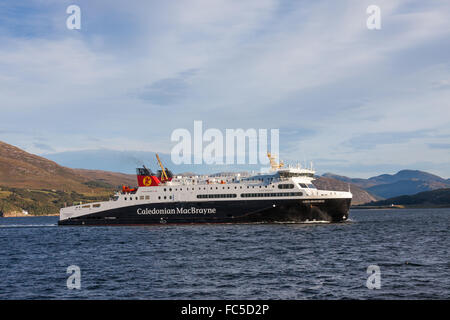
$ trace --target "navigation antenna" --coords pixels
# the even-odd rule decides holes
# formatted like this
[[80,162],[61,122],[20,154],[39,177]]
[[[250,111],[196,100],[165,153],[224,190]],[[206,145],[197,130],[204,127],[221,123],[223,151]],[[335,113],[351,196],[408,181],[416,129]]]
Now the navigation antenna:
[[156,156],[156,157],[159,164],[162,170],[162,177],[163,177],[165,181],[168,180],[169,180],[161,161],[157,153]]

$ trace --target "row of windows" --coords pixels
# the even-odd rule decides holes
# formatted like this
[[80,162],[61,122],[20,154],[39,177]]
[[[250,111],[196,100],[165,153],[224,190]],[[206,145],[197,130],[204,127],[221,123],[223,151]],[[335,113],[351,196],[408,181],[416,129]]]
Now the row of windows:
[[[241,194],[241,197],[272,197],[293,196],[301,196],[304,194],[301,192],[293,192],[285,193],[287,192],[283,193],[247,193]],[[215,198],[235,198],[238,196],[235,194],[201,194],[196,196],[200,199]],[[151,196],[140,196],[139,198],[135,196],[135,200],[139,200],[137,199],[144,200],[149,200]],[[125,197],[124,200],[133,200],[133,196],[129,198]],[[158,196],[159,201],[163,197],[159,196]],[[166,195],[165,197],[164,195],[163,199],[167,199]],[[172,199],[172,195],[167,198]],[[94,206],[97,207],[97,205]]]
[[[294,184],[279,184],[278,187],[280,189],[292,189],[295,187]],[[315,188],[314,185],[310,184],[307,186],[306,184],[300,183],[300,186],[304,188]],[[166,191],[172,192],[172,188],[164,188],[163,191],[168,192]],[[195,188],[194,187],[190,188],[186,186],[185,190],[188,191],[192,189],[194,192]],[[207,190],[207,187],[198,187],[198,190]],[[230,185],[227,187],[223,186],[222,189],[231,189]],[[251,187],[255,189],[255,186],[247,186],[247,189]],[[214,189],[214,187],[209,187],[210,191]],[[220,188],[216,186],[215,189],[217,190]],[[178,191],[178,188],[175,188],[174,191]],[[183,191],[183,188],[179,188],[180,191]],[[234,189],[237,189],[237,186],[234,186]],[[240,186],[238,187],[241,189],[244,187]],[[272,185],[273,189],[276,185]],[[263,187],[267,188],[267,185]],[[260,189],[263,186],[259,186]]]
[[294,184],[279,184],[278,187],[280,189],[292,189],[294,188]]
[[303,195],[302,192],[291,192],[289,193],[251,193],[241,194],[241,197],[272,197],[289,196],[301,196]]
[[[150,198],[150,196],[146,195],[148,196],[145,196],[135,197],[135,200],[149,200]],[[130,198],[124,197],[124,200],[130,199],[128,200],[133,200],[133,197],[128,197]],[[115,202],[118,198],[119,197],[114,197]]]
[[197,198],[202,198],[200,199],[209,198],[235,198],[238,196],[235,194],[200,194],[202,195],[197,195]]
[[[81,206],[82,209],[83,208],[91,208],[91,206],[92,205],[89,204],[85,205]],[[92,208],[98,208],[102,205],[100,204],[94,204],[93,203]],[[79,209],[81,207],[76,207]]]
[[260,182],[268,181],[272,181],[275,179],[273,178],[246,178],[242,180],[251,181],[262,181]]
[[279,172],[280,177],[290,178],[291,177],[314,177],[314,174],[312,173],[303,173],[285,172]]
[[[278,187],[280,189],[292,189],[296,186],[293,184],[279,184]],[[314,188],[315,190],[315,186],[312,184],[307,185],[303,183],[299,183],[302,188]],[[198,190],[207,190],[207,187],[198,187]],[[227,187],[223,186],[222,188],[223,190],[232,188],[229,186]],[[195,190],[194,186],[191,188],[186,188],[186,191],[189,191],[190,189]],[[255,188],[255,186],[247,186],[247,189],[251,188]],[[169,188],[167,191],[172,192],[172,188]],[[214,187],[209,187],[210,191],[214,189]],[[164,192],[166,192],[168,188],[164,188]],[[217,190],[220,188],[216,186],[215,189]],[[235,189],[239,188],[236,186],[234,186],[234,190]],[[242,187],[244,186],[239,186],[240,189],[244,188]],[[173,190],[178,191],[177,187]],[[272,185],[272,188],[275,188],[275,185]],[[265,185],[264,187],[266,188],[269,186]],[[180,188],[179,190],[181,191],[184,189]],[[263,186],[259,186],[260,189]]]
[[[209,188],[207,187],[199,187],[196,189],[201,190],[206,190]],[[195,190],[195,188],[193,187],[191,188],[185,188],[186,191],[193,190]],[[222,187],[222,189],[231,189],[231,187],[227,186],[229,187]],[[210,191],[211,190],[215,189],[213,187],[209,187]],[[168,191],[171,192],[172,192],[172,188],[169,188]],[[167,192],[167,188],[164,188],[164,192]],[[234,185],[234,189],[236,189],[239,187],[235,186]],[[176,189],[175,187],[174,191],[178,191],[177,187]],[[220,189],[218,188],[220,187],[215,187],[216,190]],[[183,188],[178,189],[181,191],[183,191]],[[242,189],[243,187],[241,186],[238,188]]]
[[[292,189],[295,187],[294,184],[281,184],[277,186],[280,189]],[[268,185],[263,186],[259,185],[261,186],[246,186],[247,189],[253,188],[268,188]],[[209,189],[210,190],[219,190],[219,187],[215,186],[217,187],[209,187]],[[196,189],[201,190],[207,190],[208,188],[208,187],[199,187]],[[233,188],[229,186],[227,187],[223,186],[222,188],[223,190],[227,189],[231,189]],[[195,188],[187,188],[184,190],[189,191],[190,189],[195,190]],[[172,188],[169,188],[168,191],[172,193]],[[234,185],[234,189],[238,189],[238,187]],[[168,188],[164,188],[164,192],[166,192]],[[271,185],[272,188],[275,188],[275,185]],[[301,185],[307,188],[307,186],[303,184]],[[240,189],[244,188],[242,187],[244,186],[239,186]],[[181,191],[184,189],[180,188],[179,190]],[[176,188],[173,190],[178,191]]]
[[[288,184],[280,184],[278,185],[278,189],[293,189],[295,188],[294,184],[290,183]],[[300,187],[305,188],[316,189],[316,188],[313,184],[309,184],[307,185],[303,183],[300,183]],[[198,190],[207,190],[207,187],[198,187]],[[259,187],[257,186],[247,186],[247,189],[254,188],[252,189]],[[231,189],[231,187],[222,187],[222,190],[229,189]],[[209,187],[210,191],[214,189],[214,187]],[[184,190],[189,191],[191,188],[187,188]],[[166,192],[168,188],[164,188],[164,192]],[[172,188],[169,188],[169,192],[172,192]],[[219,187],[215,187],[216,190],[219,190]],[[272,185],[272,188],[275,188],[275,185]],[[183,188],[180,188],[180,191],[183,191]],[[267,185],[263,187],[267,189]],[[237,189],[236,185],[233,189]],[[175,187],[175,191],[178,191],[177,187],[176,189]],[[239,186],[240,189],[242,189],[242,186]],[[259,186],[260,189],[264,186]],[[192,190],[195,190],[195,188],[192,188]]]

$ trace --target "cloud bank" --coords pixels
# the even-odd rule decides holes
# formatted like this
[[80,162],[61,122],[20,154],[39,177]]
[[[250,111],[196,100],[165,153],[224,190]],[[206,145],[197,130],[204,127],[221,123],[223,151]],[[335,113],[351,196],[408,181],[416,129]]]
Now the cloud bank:
[[381,9],[383,29],[375,31],[366,29],[366,8],[372,1],[284,1],[266,0],[244,1],[134,1],[132,5],[124,1],[74,1],[82,10],[82,30],[66,29],[66,9],[73,1],[37,0],[22,3],[10,0],[0,3],[0,139],[36,153],[99,149],[171,152],[170,133],[177,128],[192,129],[194,120],[202,120],[209,128],[279,128],[281,155],[286,161],[328,159],[317,163],[325,171],[338,171],[343,174],[369,176],[388,168],[392,170],[413,167],[450,177],[448,140],[450,135],[450,18],[450,2],[444,1],[386,0],[377,2]]

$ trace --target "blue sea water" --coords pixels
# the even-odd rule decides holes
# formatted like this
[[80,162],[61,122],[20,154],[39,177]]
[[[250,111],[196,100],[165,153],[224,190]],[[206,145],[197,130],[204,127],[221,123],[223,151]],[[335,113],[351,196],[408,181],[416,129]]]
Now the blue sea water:
[[[277,224],[154,226],[128,227],[57,227],[57,217],[0,218],[0,299],[450,299],[450,271],[449,251],[450,209],[393,209],[389,210],[351,210],[350,222],[338,224]],[[81,289],[67,289],[67,266],[77,265],[81,271]],[[377,265],[380,269],[381,289],[368,289],[366,285],[368,265]]]

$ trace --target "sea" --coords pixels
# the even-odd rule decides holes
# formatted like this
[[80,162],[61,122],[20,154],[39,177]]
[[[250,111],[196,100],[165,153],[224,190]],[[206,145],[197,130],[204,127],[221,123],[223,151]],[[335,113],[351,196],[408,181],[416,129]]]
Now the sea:
[[107,227],[57,226],[58,217],[34,217],[0,218],[0,299],[245,299],[450,299],[450,268],[449,251],[450,209],[400,209],[358,210],[350,211],[350,221],[336,224],[279,224],[163,225],[159,226]]

